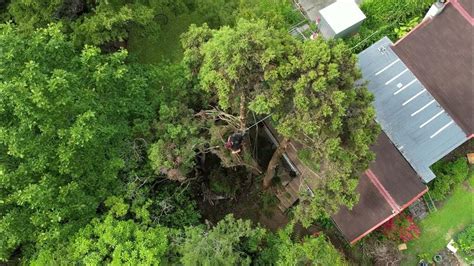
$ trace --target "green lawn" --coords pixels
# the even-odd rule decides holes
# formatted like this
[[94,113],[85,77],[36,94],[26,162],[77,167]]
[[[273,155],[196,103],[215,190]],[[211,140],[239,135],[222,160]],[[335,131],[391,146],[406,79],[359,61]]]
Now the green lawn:
[[431,258],[440,250],[444,248],[452,237],[457,233],[461,231],[469,224],[474,222],[474,177],[471,171],[471,175],[468,181],[458,186],[450,197],[445,201],[443,206],[436,212],[431,214],[419,223],[421,231],[421,237],[408,244],[408,249],[406,252],[407,259],[403,261],[402,265],[416,265],[418,259],[416,254],[427,253]]
[[167,24],[162,26],[160,32],[156,34],[159,36],[143,36],[143,32],[139,30],[135,31],[131,29],[128,45],[128,49],[132,55],[137,56],[141,63],[158,63],[164,60],[168,60],[172,62],[177,62],[181,60],[183,51],[182,50],[180,40],[180,35],[186,31],[191,24],[195,24],[199,25],[203,23],[203,21],[197,13],[193,12],[194,13],[186,13],[178,16],[168,15],[169,20]]

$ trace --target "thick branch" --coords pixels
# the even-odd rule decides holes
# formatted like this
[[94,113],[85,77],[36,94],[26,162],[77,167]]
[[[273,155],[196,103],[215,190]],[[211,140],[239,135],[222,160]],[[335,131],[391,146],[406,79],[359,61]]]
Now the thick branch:
[[271,159],[267,167],[267,170],[264,177],[263,182],[263,189],[267,189],[270,185],[273,178],[275,174],[275,170],[278,165],[279,161],[281,157],[285,151],[289,143],[289,139],[288,138],[284,138],[281,142],[276,150],[273,154]]

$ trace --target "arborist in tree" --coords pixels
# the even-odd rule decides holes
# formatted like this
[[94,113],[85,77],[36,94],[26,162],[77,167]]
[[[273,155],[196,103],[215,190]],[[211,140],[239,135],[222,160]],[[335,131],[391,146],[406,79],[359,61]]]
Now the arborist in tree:
[[232,154],[236,154],[240,152],[241,150],[243,139],[243,134],[241,133],[233,133],[233,134],[229,136],[226,143],[225,142],[225,147],[230,150],[231,150]]
[[230,150],[231,150],[232,154],[236,154],[240,153],[242,146],[244,138],[243,138],[247,131],[253,127],[264,121],[264,120],[268,118],[273,114],[269,114],[262,119],[252,125],[248,127],[242,132],[233,133],[233,134],[229,136],[226,143],[225,142],[225,147]]

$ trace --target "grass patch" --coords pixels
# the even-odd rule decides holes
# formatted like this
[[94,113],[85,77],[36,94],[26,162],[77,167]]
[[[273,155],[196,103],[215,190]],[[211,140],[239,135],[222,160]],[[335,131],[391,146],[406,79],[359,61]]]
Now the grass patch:
[[132,29],[129,36],[128,49],[132,55],[138,58],[139,62],[147,64],[156,64],[163,61],[179,62],[182,58],[183,52],[180,41],[180,35],[189,29],[189,25],[194,24],[201,25],[204,21],[201,16],[196,12],[192,12],[176,16],[172,15],[168,15],[168,22],[166,25],[162,25],[159,36],[146,36],[140,29],[134,30]]
[[[443,207],[436,212],[429,215],[426,219],[422,220],[419,224],[421,231],[421,237],[408,243],[408,249],[405,254],[406,258],[401,265],[415,265],[418,261],[417,255],[425,253],[431,258],[446,246],[450,239],[457,233],[461,231],[468,225],[474,222],[473,207],[473,191],[474,177],[471,175],[468,181],[463,184],[458,184],[453,193],[444,203]],[[470,187],[466,186],[466,183],[470,183]]]

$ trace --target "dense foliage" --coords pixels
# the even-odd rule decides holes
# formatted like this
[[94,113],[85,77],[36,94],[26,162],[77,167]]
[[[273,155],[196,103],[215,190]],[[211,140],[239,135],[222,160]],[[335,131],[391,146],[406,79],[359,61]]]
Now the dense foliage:
[[430,194],[434,200],[444,200],[449,195],[456,185],[461,183],[468,178],[469,168],[466,157],[461,157],[453,161],[440,161],[433,165],[432,168],[437,177],[435,180],[429,183],[430,190]]
[[77,44],[87,44],[100,45],[116,41],[121,42],[125,41],[128,37],[128,31],[131,26],[138,26],[148,29],[143,34],[158,34],[159,26],[154,20],[155,15],[154,10],[144,5],[138,4],[129,4],[123,5],[118,8],[101,1],[94,9],[94,12],[83,16],[73,22],[71,25],[73,32],[74,39]]
[[[277,130],[284,138],[269,164],[264,180],[264,188],[268,187],[274,175],[275,162],[279,160],[286,143],[293,141],[303,144],[306,157],[302,160],[316,162],[315,170],[322,178],[316,181],[316,195],[307,199],[308,204],[301,204],[297,211],[298,216],[307,226],[317,217],[335,212],[341,204],[351,207],[357,202],[356,188],[359,173],[365,169],[373,158],[373,154],[369,149],[369,145],[374,142],[379,130],[374,120],[375,112],[371,104],[372,96],[365,87],[355,87],[355,80],[361,77],[356,65],[356,59],[342,42],[317,40],[312,42],[300,42],[290,37],[285,33],[268,25],[264,20],[252,21],[240,20],[234,28],[224,27],[218,30],[211,30],[205,25],[201,27],[192,27],[183,37],[185,52],[184,61],[201,89],[210,94],[223,111],[238,118],[238,123],[228,125],[234,129],[244,132],[248,124],[249,111],[261,115],[271,114]],[[249,155],[244,148],[244,157]]]
[[412,28],[414,26],[412,21],[416,18],[416,21],[423,17],[429,8],[434,2],[433,0],[385,0],[381,1],[377,0],[364,0],[360,7],[366,16],[367,18],[363,23],[359,31],[355,36],[348,38],[348,43],[349,47],[353,48],[353,52],[357,53],[365,49],[378,40],[385,36],[389,37],[394,42],[404,35],[399,33],[402,27]]
[[185,232],[185,238],[183,242],[179,247],[179,251],[182,255],[181,262],[185,265],[218,265],[250,265],[253,257],[257,256],[259,250],[262,246],[262,241],[266,232],[260,228],[252,228],[250,221],[236,220],[231,216],[227,216],[211,229],[207,230],[201,227],[194,227],[188,228]]
[[26,250],[32,245],[40,245],[63,238],[93,218],[100,203],[119,186],[117,175],[124,166],[130,148],[127,143],[134,133],[143,129],[143,123],[151,120],[154,115],[149,93],[150,73],[146,67],[125,63],[127,51],[102,56],[99,49],[87,46],[79,53],[75,51],[72,44],[60,31],[58,25],[37,31],[29,37],[21,37],[17,28],[11,25],[0,25],[0,71],[2,78],[0,85],[0,150],[1,154],[0,169],[1,216],[0,225],[1,257],[5,259],[11,251],[20,245]]
[[305,237],[298,242],[295,242],[292,237],[292,226],[290,225],[283,230],[278,231],[277,233],[268,238],[269,248],[263,251],[261,261],[273,265],[306,265],[310,264],[315,265],[345,265],[346,263],[340,256],[337,251],[333,248],[324,244],[327,241],[324,235]]
[[[355,65],[355,58],[341,41],[300,42],[289,35],[286,29],[303,19],[288,0],[234,0],[230,1],[200,0],[110,0],[104,1],[82,0],[0,0],[0,144],[0,260],[40,265],[99,264],[268,265],[344,265],[345,261],[324,235],[300,237],[293,232],[293,221],[286,229],[273,233],[247,220],[236,219],[231,214],[218,221],[210,221],[198,210],[207,193],[220,192],[235,195],[240,183],[252,184],[260,195],[268,195],[266,206],[276,199],[271,191],[262,191],[258,175],[265,171],[252,156],[249,138],[244,141],[244,158],[233,156],[222,147],[228,132],[247,129],[251,116],[271,114],[275,127],[284,138],[307,146],[301,160],[317,162],[311,166],[325,178],[316,184],[319,188],[314,198],[305,198],[296,218],[308,225],[314,218],[334,212],[340,204],[352,206],[356,200],[355,188],[358,171],[365,168],[372,155],[368,148],[378,132],[373,120],[372,97],[364,87],[356,87],[353,82],[361,76]],[[162,41],[162,32],[171,19],[180,18],[185,14],[209,23],[202,26],[193,26],[183,35],[184,61],[176,63],[162,61],[157,65],[140,64],[135,55],[128,52],[131,35]],[[264,186],[274,178],[271,166],[266,172]]]
[[113,45],[117,44],[123,46],[127,39],[130,30],[134,27],[138,27],[142,28],[143,34],[159,35],[160,26],[158,22],[155,18],[158,13],[164,10],[186,9],[186,5],[179,0],[175,3],[164,0],[156,1],[152,4],[139,1],[112,0],[108,1],[64,0],[56,0],[52,1],[46,0],[35,1],[23,0],[12,0],[8,7],[8,11],[14,23],[18,25],[20,31],[27,34],[32,33],[36,28],[45,27],[50,23],[54,23],[61,21],[63,25],[62,32],[70,33],[72,38],[79,47],[85,44],[104,45],[102,44]]
[[466,227],[456,238],[456,245],[459,249],[461,251],[461,255],[465,258],[467,263],[471,263],[471,265],[474,261],[474,224],[472,224]]
[[380,229],[385,236],[389,239],[395,242],[399,242],[400,240],[405,243],[417,238],[420,236],[420,230],[410,215],[403,213],[389,220],[382,225]]
[[78,264],[93,265],[106,264],[121,265],[125,264],[132,265],[156,265],[161,264],[168,249],[168,229],[159,226],[154,228],[141,226],[132,220],[120,220],[110,215],[102,219],[94,219],[70,239],[69,243],[58,252],[54,253],[49,253],[43,250],[35,260],[38,265],[45,265],[53,263],[58,264]]

